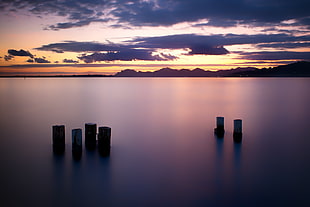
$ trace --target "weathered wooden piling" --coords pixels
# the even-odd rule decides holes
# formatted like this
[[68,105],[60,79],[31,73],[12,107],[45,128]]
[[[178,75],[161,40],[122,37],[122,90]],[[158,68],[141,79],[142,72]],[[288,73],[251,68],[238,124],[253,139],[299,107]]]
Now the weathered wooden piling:
[[235,142],[241,142],[242,140],[242,120],[240,119],[235,119],[234,122],[234,127],[233,138]]
[[54,153],[59,154],[63,154],[65,150],[65,126],[63,125],[56,125],[52,126],[52,133],[53,149]]
[[79,129],[73,129],[72,132],[72,154],[73,158],[77,160],[81,159],[82,153],[82,129],[78,128]]
[[98,142],[98,149],[100,154],[103,155],[109,155],[110,151],[111,143],[111,128],[109,127],[105,126],[103,127],[99,127]]
[[91,150],[95,150],[96,148],[96,137],[97,129],[97,125],[93,123],[86,123],[85,126],[85,145],[86,149]]
[[224,117],[216,117],[216,129],[215,127],[214,132],[217,136],[218,137],[223,137],[225,132],[224,127]]

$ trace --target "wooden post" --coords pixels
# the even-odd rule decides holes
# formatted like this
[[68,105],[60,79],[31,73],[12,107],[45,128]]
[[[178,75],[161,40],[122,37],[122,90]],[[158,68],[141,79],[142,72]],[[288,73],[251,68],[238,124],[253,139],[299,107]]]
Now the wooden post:
[[240,119],[235,119],[234,122],[234,127],[233,138],[235,142],[241,142],[242,140],[242,120]]
[[65,126],[63,125],[54,125],[53,127],[52,125],[53,136],[52,134],[53,144],[53,149],[54,153],[59,154],[63,154],[65,150]]
[[82,129],[78,128],[79,129],[73,129],[72,132],[72,155],[75,160],[80,160],[82,155]]
[[225,132],[224,127],[224,117],[216,117],[216,129],[215,127],[214,132],[217,136],[217,137],[221,138],[223,137]]
[[102,127],[99,127],[98,141],[98,145],[99,153],[102,155],[108,156],[110,152],[111,142],[111,128],[106,126]]
[[95,150],[96,146],[96,137],[97,129],[97,125],[93,123],[86,123],[85,126],[85,147],[89,150]]

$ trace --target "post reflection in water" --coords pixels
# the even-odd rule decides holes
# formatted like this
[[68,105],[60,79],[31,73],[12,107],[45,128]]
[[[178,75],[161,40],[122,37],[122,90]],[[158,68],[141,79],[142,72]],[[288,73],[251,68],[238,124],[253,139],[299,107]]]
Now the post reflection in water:
[[[109,205],[111,197],[111,186],[110,163],[110,152],[103,155],[98,152],[98,150],[88,150],[84,147],[81,159],[77,159],[72,155],[71,150],[67,149],[64,154],[53,153],[53,187],[53,196],[51,206],[97,206],[99,200],[104,200],[103,205]],[[72,147],[68,145],[67,148]]]
[[[218,205],[229,205],[229,203],[239,203],[242,198],[241,194],[242,194],[241,190],[242,180],[242,142],[233,142],[232,137],[229,133],[225,133],[227,134],[223,137],[214,136],[216,146],[215,168],[215,172],[214,170],[215,175],[216,203]],[[232,151],[229,150],[232,149]]]
[[222,197],[223,194],[226,186],[224,185],[225,183],[224,178],[225,180],[225,168],[224,161],[225,163],[224,156],[224,137],[220,137],[220,138],[215,135],[216,143],[216,159],[215,163],[216,171],[215,169],[216,191],[216,195],[218,202],[221,201]]
[[69,196],[70,198],[69,192],[68,179],[66,169],[66,158],[64,153],[60,155],[54,151],[53,152],[53,162],[52,166],[53,174],[52,178],[51,178],[53,182],[52,183],[52,201],[51,206],[59,206],[70,205],[70,203],[68,203],[67,197]]
[[242,199],[241,196],[242,175],[242,142],[235,142],[233,143],[234,151],[234,168],[233,172],[234,176],[233,175],[234,181],[234,196],[236,200],[238,200]]

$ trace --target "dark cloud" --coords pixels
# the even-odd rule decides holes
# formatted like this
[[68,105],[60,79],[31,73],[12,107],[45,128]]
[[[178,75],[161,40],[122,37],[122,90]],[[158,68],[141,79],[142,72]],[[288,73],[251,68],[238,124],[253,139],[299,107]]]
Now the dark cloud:
[[78,57],[79,59],[84,61],[86,63],[90,63],[100,61],[112,61],[119,60],[123,61],[142,60],[147,60],[151,61],[156,60],[160,61],[177,59],[177,57],[170,55],[152,55],[152,50],[138,49],[126,49],[116,52],[99,53],[97,52],[90,55],[83,55]]
[[87,63],[90,63],[98,61],[111,61],[120,60],[124,61],[139,60],[171,60],[176,59],[176,57],[168,54],[152,55],[153,52],[155,52],[155,49],[136,49],[136,44],[116,44],[110,43],[106,44],[94,42],[83,42],[68,41],[60,43],[53,43],[48,45],[44,45],[40,47],[34,49],[45,51],[59,51],[78,52],[82,53],[89,52],[93,54],[87,55],[85,54],[78,57],[81,60]]
[[187,55],[194,55],[198,54],[203,55],[221,55],[229,53],[223,46],[223,42],[220,40],[222,37],[215,35],[208,36],[204,36],[189,34],[190,35],[185,34],[187,35],[177,35],[165,36],[161,41],[160,38],[151,38],[139,39],[138,41],[144,42],[147,45],[154,45],[152,46],[159,45],[155,47],[162,46],[158,48],[175,49],[190,49],[190,51]]
[[220,19],[216,18],[212,18],[214,19],[210,19],[207,23],[198,23],[193,25],[193,27],[202,27],[209,26],[224,27],[222,28],[228,27],[232,27],[241,22],[236,20],[231,19],[227,19],[224,21]]
[[211,47],[203,45],[198,45],[196,46],[192,46],[190,49],[192,50],[187,54],[190,55],[197,55],[195,54],[204,55],[221,55],[229,53],[223,46],[215,47]]
[[9,61],[13,59],[14,57],[15,56],[8,54],[10,55],[5,55],[4,57],[5,61]]
[[33,63],[34,61],[34,59],[29,59],[25,62]]
[[307,25],[307,29],[310,30],[310,16],[306,16],[308,17],[303,18],[302,17],[298,23],[301,25]]
[[54,30],[65,29],[74,27],[78,27],[85,26],[93,22],[98,22],[107,21],[106,14],[106,10],[112,6],[109,0],[75,0],[77,1],[70,0],[66,1],[38,0],[22,0],[24,1],[16,0],[4,1],[6,0],[0,2],[0,9],[12,12],[12,11],[27,10],[32,13],[39,17],[47,15],[54,15],[63,17],[67,18],[68,22],[62,23],[56,23],[45,28]]
[[39,63],[50,63],[50,61],[49,61],[44,58],[34,58],[34,62]]
[[[129,0],[124,2],[121,6],[116,7],[113,13],[122,22],[129,22],[135,25],[150,25],[154,26],[163,25],[170,25],[182,22],[195,21],[203,19],[209,19],[208,25],[217,26],[233,26],[237,24],[257,24],[278,23],[284,20],[292,19],[296,19],[300,21],[309,16],[308,8],[310,7],[310,2],[306,0],[298,0],[294,1],[284,0],[270,0],[266,1],[258,0],[251,0],[247,1],[241,0],[190,0],[168,0],[146,1],[133,1]],[[131,4],[130,2],[135,2]]]
[[90,63],[98,61],[108,61],[121,60],[125,61],[138,60],[173,60],[178,58],[170,54],[151,55],[163,49],[182,49],[189,52],[184,52],[185,55],[224,55],[229,53],[225,46],[248,44],[258,45],[258,47],[266,47],[274,45],[274,47],[286,46],[290,48],[305,46],[309,46],[310,36],[296,36],[285,34],[269,34],[247,35],[238,35],[234,34],[220,35],[207,35],[185,34],[173,35],[153,37],[140,37],[119,44],[115,44],[108,42],[107,44],[95,42],[83,42],[69,41],[44,45],[34,49],[45,51],[53,51],[87,53],[93,53],[81,55],[77,58],[87,63]]
[[156,57],[161,57],[163,61],[164,60],[174,60],[179,58],[173,55],[169,54],[159,53],[161,54]]
[[250,44],[267,43],[291,41],[310,41],[310,37],[306,36],[299,36],[297,37],[285,34],[259,35],[236,35],[232,34],[222,35],[206,35],[185,34],[181,35],[173,35],[153,37],[136,38],[130,41],[124,42],[121,44],[117,44],[109,43],[107,44],[95,42],[83,42],[69,41],[44,45],[35,49],[44,51],[63,52],[65,51],[70,52],[114,52],[138,48],[159,49],[184,49],[188,48],[192,50],[191,54],[226,54],[227,50],[223,46],[242,44]]
[[54,30],[65,29],[77,27],[85,26],[90,24],[90,21],[80,21],[76,22],[65,22],[54,24],[56,25],[51,25],[45,28],[47,30],[49,29]]
[[64,51],[55,49],[51,49],[50,51],[57,53],[64,53]]
[[9,55],[16,56],[27,56],[33,58],[33,55],[28,51],[26,51],[22,49],[18,51],[13,49],[9,49],[8,52]]
[[58,23],[54,25],[51,25],[45,28],[47,30],[57,30],[55,31],[62,29],[66,29],[70,28],[86,26],[93,22],[106,22],[109,20],[105,20],[90,18],[88,19],[84,19],[79,21],[75,21],[69,22]]
[[68,21],[64,23],[56,23],[47,28],[56,30],[84,26],[94,22],[104,22],[113,19],[124,25],[145,26],[171,25],[182,22],[192,22],[205,19],[208,20],[208,25],[223,27],[234,26],[238,24],[264,25],[277,24],[285,20],[296,19],[296,25],[310,25],[309,16],[310,0],[304,0],[232,0],[150,0],[146,1],[138,0],[76,0],[62,1],[40,0],[14,0],[6,1],[4,0],[0,2],[0,9],[8,11],[21,10],[26,10],[39,16],[49,14],[66,17]]
[[229,52],[223,47],[226,46],[245,44],[274,43],[285,42],[289,43],[295,41],[310,41],[310,36],[295,36],[284,34],[272,34],[268,35],[264,34],[254,35],[237,35],[233,34],[221,35],[204,35],[186,34],[181,35],[172,35],[156,37],[147,37],[137,38],[129,42],[135,43],[136,41],[136,46],[147,48],[175,49],[183,49],[187,48],[190,49],[189,55],[201,54],[210,55],[217,55],[226,54]]
[[[226,54],[229,52],[219,44],[221,43],[215,44],[211,41],[215,39],[215,38],[211,36],[207,37],[203,36],[191,35],[175,35],[171,36],[156,37],[146,38],[138,38],[130,42],[125,43],[121,44],[105,44],[93,42],[77,42],[69,41],[61,43],[53,43],[48,45],[44,45],[34,49],[45,51],[57,51],[80,52],[110,52],[108,56],[113,57],[117,52],[118,56],[121,54],[126,54],[124,59],[130,56],[127,54],[131,52],[135,55],[138,55],[138,57],[132,59],[141,59],[141,54],[143,51],[144,55],[146,51],[141,49],[137,50],[134,48],[148,48],[153,51],[147,51],[147,53],[153,52],[157,49],[186,49],[190,47],[191,51],[188,55],[202,54],[209,55],[215,55]],[[146,55],[146,60],[150,59],[148,55]]]
[[277,51],[273,52],[242,52],[240,53],[241,57],[241,59],[258,60],[292,60],[309,61],[310,59],[310,52],[298,52],[280,51]]
[[277,27],[268,27],[265,29],[261,30],[261,32],[270,33],[282,33],[291,35],[298,34],[306,34],[306,35],[310,32],[306,29],[297,28],[295,29],[280,29]]
[[80,62],[75,60],[69,59],[63,59],[63,63],[78,63]]
[[252,66],[256,65],[260,67],[261,67],[261,64],[268,64],[270,66],[272,65],[276,66],[280,65],[285,64],[295,63],[297,61],[291,60],[282,60],[284,61],[280,60],[276,61],[274,60],[270,60],[262,61],[264,60],[260,60],[258,61],[251,61],[238,63],[238,65],[248,65]]
[[44,51],[51,51],[59,53],[63,53],[64,51],[71,52],[93,52],[98,51],[96,52],[103,51],[117,51],[122,48],[126,47],[125,45],[121,46],[113,44],[106,44],[95,42],[84,42],[68,41],[64,41],[66,42],[48,44],[34,49]]
[[257,47],[266,48],[299,48],[310,47],[310,42],[286,42],[284,43],[276,43],[262,44],[258,44]]

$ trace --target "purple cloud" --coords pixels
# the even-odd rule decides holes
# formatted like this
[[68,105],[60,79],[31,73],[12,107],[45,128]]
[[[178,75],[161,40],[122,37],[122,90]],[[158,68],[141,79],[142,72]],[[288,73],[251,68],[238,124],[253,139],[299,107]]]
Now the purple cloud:
[[258,60],[297,60],[304,61],[302,60],[310,61],[310,52],[299,52],[281,51],[275,51],[273,52],[244,52],[238,53],[241,55],[241,59]]
[[64,51],[71,52],[91,52],[110,51],[117,51],[123,48],[127,48],[128,47],[124,45],[110,44],[106,44],[95,42],[83,42],[69,41],[65,41],[63,42],[57,43],[53,43],[39,47],[33,49],[44,51],[50,51],[59,53],[63,53]]
[[248,1],[240,0],[151,0],[147,1],[135,0],[116,0],[112,1],[104,0],[81,0],[71,1],[31,0],[11,0],[9,1],[0,1],[0,10],[14,12],[12,11],[26,10],[38,16],[49,14],[64,17],[69,21],[65,22],[57,22],[47,28],[55,30],[86,26],[93,22],[105,22],[111,20],[118,21],[118,25],[151,26],[167,26],[183,22],[193,22],[204,19],[209,19],[207,25],[222,27],[234,26],[238,24],[262,25],[279,24],[285,20],[296,19],[296,25],[309,26],[309,14],[310,2],[307,0],[267,0],[269,1],[255,0]]
[[152,51],[151,50],[137,49],[126,49],[119,51],[115,52],[99,53],[97,52],[90,55],[82,55],[78,57],[79,59],[84,61],[86,63],[91,63],[99,61],[112,61],[119,60],[123,61],[144,60],[151,60],[149,61],[156,60],[161,61],[168,60],[172,60],[177,58],[177,57],[170,55],[163,56],[157,55],[152,55]]
[[5,61],[9,61],[13,59],[14,57],[15,56],[8,54],[10,55],[5,55],[4,57]]
[[50,61],[49,61],[44,58],[34,58],[34,62],[39,63],[50,63]]
[[63,59],[63,63],[78,63],[80,62],[75,60],[69,59]]
[[[282,44],[290,45],[290,48],[299,47],[303,44],[309,44],[310,38],[309,36],[296,36],[284,34],[269,34],[247,35],[237,35],[233,34],[221,35],[207,35],[185,34],[178,35],[172,35],[153,37],[140,37],[124,42],[118,44],[108,43],[107,44],[95,42],[83,42],[69,41],[44,45],[34,49],[45,51],[51,51],[72,52],[85,53],[77,57],[86,63],[90,63],[98,61],[109,61],[120,60],[124,61],[139,60],[159,60],[161,61],[177,59],[177,57],[170,54],[151,55],[163,49],[179,49],[190,50],[186,55],[224,55],[229,53],[225,46],[245,44],[255,44],[261,47],[269,45],[273,45],[276,47]],[[233,51],[236,53],[243,53],[239,51]],[[305,42],[301,43],[296,44],[296,42]],[[85,55],[90,52],[92,54]]]
[[18,51],[13,49],[9,49],[8,52],[9,55],[16,56],[27,56],[33,58],[33,55],[28,51],[26,51],[22,49]]

